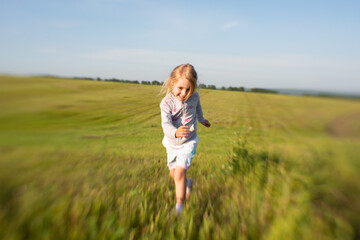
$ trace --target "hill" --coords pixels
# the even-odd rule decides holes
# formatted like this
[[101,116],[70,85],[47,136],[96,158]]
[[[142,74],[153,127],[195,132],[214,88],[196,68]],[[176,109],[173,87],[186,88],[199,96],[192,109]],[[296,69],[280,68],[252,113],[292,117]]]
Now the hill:
[[57,78],[35,78],[2,76],[0,92],[0,238],[7,239],[124,239],[152,238],[159,239],[227,239],[231,238],[256,239],[316,239],[352,239],[360,236],[359,172],[360,166],[360,101],[351,99],[325,98],[208,90],[200,89],[200,95],[205,117],[213,124],[210,129],[199,127],[200,141],[195,159],[187,174],[194,179],[194,191],[181,218],[174,218],[174,187],[166,168],[166,154],[161,142],[163,135],[160,123],[159,103],[162,97],[159,93],[159,86],[93,81],[83,81]]

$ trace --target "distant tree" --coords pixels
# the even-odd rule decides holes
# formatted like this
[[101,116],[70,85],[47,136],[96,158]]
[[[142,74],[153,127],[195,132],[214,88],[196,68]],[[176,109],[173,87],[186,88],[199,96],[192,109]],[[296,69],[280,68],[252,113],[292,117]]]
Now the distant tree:
[[223,86],[222,85],[221,90],[225,90],[227,89]]
[[231,87],[230,85],[230,88],[229,86],[227,90],[232,91],[244,91],[244,87]]
[[107,79],[107,81],[116,82],[120,82],[120,80],[115,78],[111,78],[113,79]]
[[[73,77],[73,79],[82,80],[95,80],[95,81],[97,80],[89,77]],[[48,75],[50,76],[44,76],[46,75],[42,76],[43,77],[58,78],[60,77],[52,76]]]
[[152,85],[160,85],[160,82],[156,80],[153,80],[152,83]]
[[216,90],[216,86],[214,85],[209,85],[208,84],[207,89],[211,89]]
[[272,90],[268,89],[257,88],[254,88],[250,89],[250,92],[265,93],[270,93],[277,94],[277,91]]
[[121,80],[121,82],[128,83],[136,84],[140,84],[141,83],[137,80]]
[[202,89],[206,89],[208,87],[204,84],[199,84],[199,88]]

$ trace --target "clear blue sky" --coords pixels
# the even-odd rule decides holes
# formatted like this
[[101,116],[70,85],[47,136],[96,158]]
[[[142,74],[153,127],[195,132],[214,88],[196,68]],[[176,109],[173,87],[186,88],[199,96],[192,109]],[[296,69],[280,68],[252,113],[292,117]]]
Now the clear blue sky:
[[337,0],[271,1],[209,1],[94,0],[0,0],[0,74],[50,74],[64,76],[78,76],[127,79],[132,80],[164,80],[176,65],[190,62],[198,70],[199,82],[218,86],[233,86],[330,90],[360,93],[360,1]]

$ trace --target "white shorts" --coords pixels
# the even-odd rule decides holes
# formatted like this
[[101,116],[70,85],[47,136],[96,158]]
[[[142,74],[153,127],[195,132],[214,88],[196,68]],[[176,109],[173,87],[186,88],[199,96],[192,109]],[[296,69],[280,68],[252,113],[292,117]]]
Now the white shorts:
[[191,165],[192,159],[193,159],[196,153],[197,143],[197,141],[191,141],[179,146],[168,146],[170,145],[165,146],[167,151],[167,165],[169,169],[170,170],[176,168],[176,166],[183,167],[181,168],[188,169]]

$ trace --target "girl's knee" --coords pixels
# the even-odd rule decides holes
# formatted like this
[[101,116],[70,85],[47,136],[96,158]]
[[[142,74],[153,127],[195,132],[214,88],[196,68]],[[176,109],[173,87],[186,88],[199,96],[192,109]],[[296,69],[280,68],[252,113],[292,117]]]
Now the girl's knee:
[[179,167],[177,167],[174,172],[174,177],[175,181],[180,181],[185,179],[186,173],[186,169]]
[[173,179],[174,177],[174,175],[175,169],[171,169],[169,172],[169,174]]

